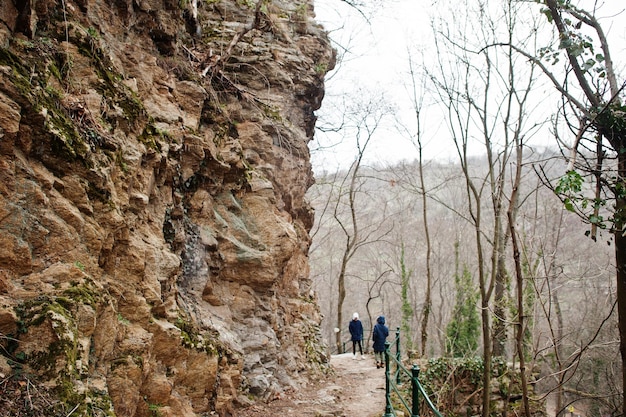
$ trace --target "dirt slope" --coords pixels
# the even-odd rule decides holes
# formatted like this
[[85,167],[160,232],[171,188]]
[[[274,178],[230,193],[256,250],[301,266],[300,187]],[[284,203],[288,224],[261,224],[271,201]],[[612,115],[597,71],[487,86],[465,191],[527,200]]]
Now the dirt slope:
[[333,355],[330,362],[334,372],[323,379],[314,382],[296,392],[290,392],[265,404],[252,406],[240,412],[238,417],[266,417],[280,415],[286,416],[290,415],[320,417],[332,416],[341,417],[370,417],[383,415],[385,400],[385,382],[383,369],[377,369],[372,355],[366,355],[364,360],[353,360],[351,354]]

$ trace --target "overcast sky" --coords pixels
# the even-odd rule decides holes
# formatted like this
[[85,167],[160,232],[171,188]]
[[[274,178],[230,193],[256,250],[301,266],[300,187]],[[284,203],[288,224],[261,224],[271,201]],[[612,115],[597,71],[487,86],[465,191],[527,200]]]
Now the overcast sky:
[[[326,96],[321,113],[328,111],[335,112],[333,101],[345,94],[351,94],[361,89],[373,94],[383,94],[389,103],[406,109],[410,108],[405,89],[408,68],[407,61],[407,47],[414,48],[415,33],[423,32],[429,37],[429,17],[420,1],[410,0],[395,0],[387,1],[385,7],[371,11],[365,10],[366,17],[339,0],[315,0],[316,19],[330,32],[331,38],[343,59],[327,78],[326,85]],[[384,133],[385,140],[378,141],[368,154],[373,156],[369,160],[377,159],[393,161],[402,158],[412,159],[417,155],[414,146],[402,137],[389,126]],[[355,154],[354,143],[347,141],[330,151],[313,155],[315,165],[321,165],[331,170],[337,165],[343,166],[350,163]]]
[[[315,0],[316,20],[328,30],[331,38],[344,60],[327,76],[326,97],[318,114],[322,122],[326,113],[336,114],[339,110],[336,104],[342,102],[344,95],[363,90],[373,95],[384,94],[388,103],[392,104],[403,123],[411,128],[414,119],[410,100],[407,92],[408,76],[408,50],[416,58],[427,60],[434,55],[434,49],[431,21],[445,1],[435,0],[377,0],[385,6],[364,11],[365,17],[341,0]],[[403,159],[410,160],[416,159],[417,153],[413,144],[397,131],[398,121],[378,129],[374,145],[366,152],[366,162],[371,163],[392,163]],[[603,27],[609,36],[614,62],[620,72],[624,75],[626,27],[626,17],[623,0],[608,0],[602,5]],[[335,170],[338,166],[345,167],[353,160],[356,151],[354,141],[344,137],[343,142],[323,152],[313,150],[321,143],[325,145],[342,141],[339,135],[323,135],[316,132],[316,139],[312,144],[312,159],[315,170]],[[428,125],[425,131],[425,154],[427,158],[447,159],[454,158],[453,148],[441,138],[448,132],[438,112],[426,102],[425,114]],[[589,8],[594,0],[579,0],[580,5]],[[340,53],[346,47],[347,53]]]

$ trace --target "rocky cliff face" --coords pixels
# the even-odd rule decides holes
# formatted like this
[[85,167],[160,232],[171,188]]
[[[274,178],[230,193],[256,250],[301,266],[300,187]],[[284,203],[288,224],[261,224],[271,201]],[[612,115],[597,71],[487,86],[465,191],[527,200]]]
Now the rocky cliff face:
[[297,383],[303,373],[324,367],[326,361],[319,340],[319,313],[308,276],[307,254],[313,214],[303,195],[312,182],[307,143],[312,137],[316,111],[323,97],[323,75],[334,66],[334,54],[322,29],[314,23],[311,0],[0,0],[0,376],[18,383],[4,386],[0,408],[18,407],[47,392],[47,415],[168,416],[227,415],[248,398],[265,399]]

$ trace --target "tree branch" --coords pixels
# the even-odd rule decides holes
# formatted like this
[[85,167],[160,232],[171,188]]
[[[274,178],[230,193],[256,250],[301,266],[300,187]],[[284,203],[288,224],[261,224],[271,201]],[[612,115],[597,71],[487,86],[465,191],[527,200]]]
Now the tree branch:
[[585,105],[579,101],[574,97],[563,87],[552,73],[547,68],[540,59],[519,48],[514,45],[507,43],[496,43],[487,46],[483,49],[495,46],[506,46],[511,48],[531,61],[540,68],[543,72],[550,80],[558,91],[560,93],[569,101],[577,107],[587,118],[592,116]]
[[[592,105],[595,107],[599,106],[601,102],[599,97],[595,93],[584,76],[584,72],[580,66],[575,56],[571,52],[570,48],[565,48],[566,54],[581,88],[583,92]],[[545,3],[548,7],[558,31],[561,39],[569,38],[569,32],[564,23],[556,0],[545,0]]]
[[612,96],[617,96],[619,89],[613,67],[613,65],[606,37],[602,28],[596,18],[587,12],[571,7],[566,11],[584,23],[593,28],[598,36],[603,53],[606,71],[607,79],[609,83]]

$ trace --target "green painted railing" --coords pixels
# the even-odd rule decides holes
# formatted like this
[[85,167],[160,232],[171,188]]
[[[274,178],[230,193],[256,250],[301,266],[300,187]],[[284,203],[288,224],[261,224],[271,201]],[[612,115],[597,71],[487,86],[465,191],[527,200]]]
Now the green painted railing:
[[[393,343],[396,349],[395,356],[391,351],[391,342],[385,342],[385,394],[386,400],[384,417],[395,417],[396,413],[391,402],[391,391],[395,392],[402,405],[412,417],[419,417],[420,397],[422,398],[426,405],[436,417],[443,417],[432,402],[419,381],[419,368],[415,363],[409,371],[401,362],[400,343],[400,328],[396,329],[396,337]],[[408,377],[411,384],[411,404],[403,396],[399,389],[402,380],[402,376]],[[395,363],[395,371],[392,376],[390,370],[390,362]]]

